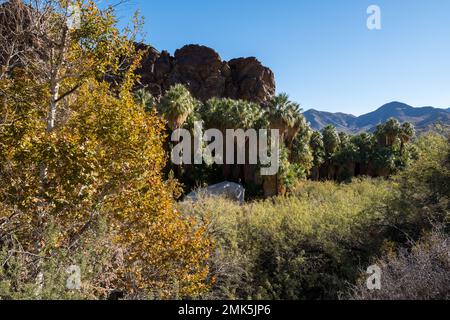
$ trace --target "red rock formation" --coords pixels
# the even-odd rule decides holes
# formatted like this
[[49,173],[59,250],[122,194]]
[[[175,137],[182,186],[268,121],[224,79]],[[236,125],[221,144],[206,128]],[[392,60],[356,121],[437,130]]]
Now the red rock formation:
[[141,76],[141,84],[151,92],[155,97],[159,97],[174,84],[181,83],[187,86],[196,99],[205,101],[213,97],[224,97],[247,100],[263,104],[275,93],[275,81],[273,73],[269,68],[265,67],[254,57],[234,59],[228,62],[222,60],[218,53],[208,47],[196,45],[188,45],[176,51],[173,58],[166,50],[160,53],[151,47],[139,44],[140,49],[149,49],[143,60],[141,68],[139,72]]

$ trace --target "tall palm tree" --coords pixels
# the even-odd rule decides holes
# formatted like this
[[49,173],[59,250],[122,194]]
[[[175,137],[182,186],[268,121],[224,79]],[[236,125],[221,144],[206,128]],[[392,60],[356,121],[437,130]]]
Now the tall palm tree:
[[166,119],[171,130],[175,130],[182,127],[186,121],[188,117],[194,110],[196,103],[195,99],[191,95],[188,89],[184,86],[180,84],[176,84],[169,89],[163,97],[158,107],[159,111]]
[[[204,121],[205,129],[215,128],[221,131],[224,135],[227,129],[235,129],[266,128],[264,116],[264,112],[258,104],[250,102],[225,98],[212,98],[205,103],[201,109],[202,118]],[[242,180],[246,182],[251,182],[252,178],[252,171],[254,166],[248,165],[230,165],[225,163],[222,167],[224,179],[233,179],[240,174],[243,174]],[[224,146],[224,156],[226,157],[228,152],[226,144]],[[249,149],[249,142],[247,139],[246,144],[246,153]]]
[[292,149],[294,142],[298,136],[310,136],[311,134],[311,129],[303,114],[298,110],[294,112],[295,121],[293,127],[289,127],[287,132],[286,139],[287,146],[289,150],[293,150]]
[[382,135],[380,136],[384,138],[385,142],[384,142],[386,147],[392,147],[402,131],[400,123],[397,119],[391,118],[385,124],[381,125],[377,129],[377,135]]
[[340,143],[340,137],[335,127],[331,125],[327,125],[322,131],[323,141],[325,153],[328,158],[331,158],[337,151],[339,147]]
[[374,149],[374,140],[375,140],[373,135],[369,133],[362,133],[357,135],[356,135],[351,138],[351,142],[356,146],[358,150],[358,154],[357,159],[359,167],[359,175],[367,175],[369,170],[369,165],[372,157],[372,153]]
[[224,131],[226,129],[248,129],[263,126],[264,114],[261,108],[258,104],[241,100],[236,100],[225,98],[212,98],[202,107],[201,114],[207,128],[216,128]]
[[376,138],[378,145],[381,146],[385,147],[387,144],[387,139],[385,135],[385,124],[378,124],[374,132],[374,135]]
[[402,131],[400,123],[397,119],[391,118],[384,125],[384,133],[386,137],[386,145],[390,147],[392,147]]
[[312,134],[310,141],[310,145],[312,152],[313,160],[312,179],[315,180],[319,180],[320,176],[320,168],[323,163],[324,163],[325,159],[325,153],[322,134],[318,131],[314,131]]
[[281,94],[274,96],[269,103],[267,112],[270,123],[271,128],[280,130],[280,135],[284,140],[284,136],[288,133],[290,129],[293,130],[296,124],[298,114],[302,111],[299,104],[290,100],[288,95],[282,92]]
[[143,107],[146,111],[150,111],[152,108],[156,106],[156,102],[153,96],[147,90],[143,89],[140,89],[135,92],[135,99],[137,103]]
[[411,123],[407,122],[401,126],[400,139],[401,143],[401,147],[400,149],[402,154],[404,150],[404,147],[407,143],[411,141],[415,134],[415,129],[413,125]]
[[336,154],[339,149],[340,143],[340,138],[338,133],[335,127],[331,125],[327,125],[322,131],[323,142],[327,169],[327,173],[328,179],[332,179],[334,174],[332,167],[332,162],[333,158]]

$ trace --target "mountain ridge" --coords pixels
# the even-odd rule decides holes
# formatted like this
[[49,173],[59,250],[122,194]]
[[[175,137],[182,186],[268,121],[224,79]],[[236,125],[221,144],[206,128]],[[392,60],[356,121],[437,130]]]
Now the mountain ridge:
[[429,106],[421,107],[414,107],[405,103],[394,101],[382,106],[374,111],[358,116],[339,112],[335,113],[310,109],[304,112],[305,117],[314,130],[321,130],[327,125],[333,125],[340,131],[351,133],[355,133],[373,131],[378,124],[385,122],[391,118],[395,118],[401,122],[410,122],[415,126],[417,131],[421,132],[429,130],[436,124],[440,123],[446,125],[450,125],[450,109],[442,109]]

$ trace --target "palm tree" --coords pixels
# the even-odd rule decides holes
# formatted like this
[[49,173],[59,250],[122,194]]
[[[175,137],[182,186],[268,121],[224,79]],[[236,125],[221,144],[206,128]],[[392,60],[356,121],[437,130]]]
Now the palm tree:
[[356,146],[358,150],[357,163],[359,170],[357,170],[359,175],[367,175],[369,171],[369,167],[372,156],[372,153],[374,149],[374,135],[367,133],[362,133],[352,137],[351,142]]
[[258,104],[241,100],[236,100],[225,98],[212,98],[203,106],[201,113],[204,121],[207,128],[216,128],[222,130],[223,132],[227,129],[246,129],[264,126],[263,121],[263,113],[260,106]]
[[282,93],[271,99],[269,103],[267,112],[270,123],[270,128],[280,130],[280,135],[284,141],[284,136],[288,134],[289,130],[294,130],[290,132],[295,132],[294,128],[298,119],[297,116],[301,113],[301,109],[299,104],[290,100],[288,94]]
[[175,130],[182,127],[186,121],[188,117],[194,110],[196,103],[195,99],[191,95],[187,88],[180,84],[176,84],[169,89],[163,97],[158,107],[159,111],[166,119],[171,130]]
[[313,161],[312,178],[314,180],[319,180],[320,176],[320,168],[321,166],[324,162],[325,153],[323,141],[323,138],[320,132],[316,131],[315,130],[312,134],[310,141],[310,146],[312,150]]
[[339,149],[340,143],[340,138],[338,133],[335,127],[331,125],[327,125],[322,131],[323,142],[325,154],[326,163],[327,167],[327,178],[331,180],[333,173],[331,169],[332,163],[333,158]]
[[[227,129],[234,129],[267,128],[264,116],[264,112],[258,104],[241,100],[235,100],[227,98],[212,98],[203,105],[200,111],[206,129],[214,128],[220,130],[224,135]],[[222,167],[224,179],[235,179],[239,178],[243,181],[248,182],[253,182],[255,175],[256,167],[248,164],[242,165],[232,165],[225,163]],[[226,144],[224,146],[224,156],[226,157],[228,152]],[[247,138],[246,145],[246,153],[249,149],[249,142]]]
[[385,126],[385,130],[388,142],[388,145],[391,146],[395,143],[396,139],[400,136],[402,130],[401,127],[400,123],[397,119],[391,118],[386,122]]
[[303,114],[301,113],[301,109],[295,109],[297,110],[293,111],[294,115],[294,122],[293,126],[289,127],[288,128],[286,138],[288,149],[291,150],[294,142],[296,138],[299,134],[302,135],[309,133],[310,128]]
[[156,102],[154,98],[147,90],[143,89],[140,89],[135,92],[135,99],[137,103],[143,107],[146,111],[150,111],[156,104]]
[[400,150],[403,155],[404,147],[405,145],[411,141],[415,134],[415,129],[413,125],[411,123],[407,122],[401,126],[401,130],[400,135],[401,146]]
[[335,127],[331,125],[327,125],[322,131],[324,149],[327,158],[330,158],[335,154],[339,147],[340,143],[340,137]]
[[359,150],[357,145],[352,142],[349,138],[347,134],[339,134],[340,138],[340,146],[338,151],[333,157],[333,163],[336,167],[337,173],[337,177],[339,181],[344,181],[351,178],[355,176],[356,168],[356,164],[358,160],[359,156]]
[[346,146],[346,144],[350,142],[350,137],[347,133],[343,132],[339,132],[339,135],[340,143],[342,147]]
[[307,176],[310,172],[314,165],[313,162],[313,151],[310,145],[311,137],[313,133],[312,129],[307,125],[305,120],[305,126],[301,128],[295,136],[290,144],[289,149],[289,161],[293,164],[302,169]]
[[387,143],[387,139],[385,135],[385,124],[378,124],[374,132],[374,135],[379,146],[381,146],[385,147]]

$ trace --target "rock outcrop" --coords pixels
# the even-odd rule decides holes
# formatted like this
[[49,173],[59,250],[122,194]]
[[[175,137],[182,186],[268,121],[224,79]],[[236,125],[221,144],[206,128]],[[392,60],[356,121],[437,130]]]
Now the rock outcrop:
[[173,85],[180,83],[186,85],[194,97],[204,102],[213,97],[224,97],[252,101],[264,105],[275,92],[275,81],[273,72],[268,68],[263,66],[256,58],[240,58],[229,61],[223,61],[217,52],[210,48],[198,45],[188,45],[176,51],[173,57],[166,51],[159,52],[151,47],[139,44],[138,49],[147,49],[147,53],[142,62],[142,66],[139,72],[141,76],[141,85],[158,98]]

